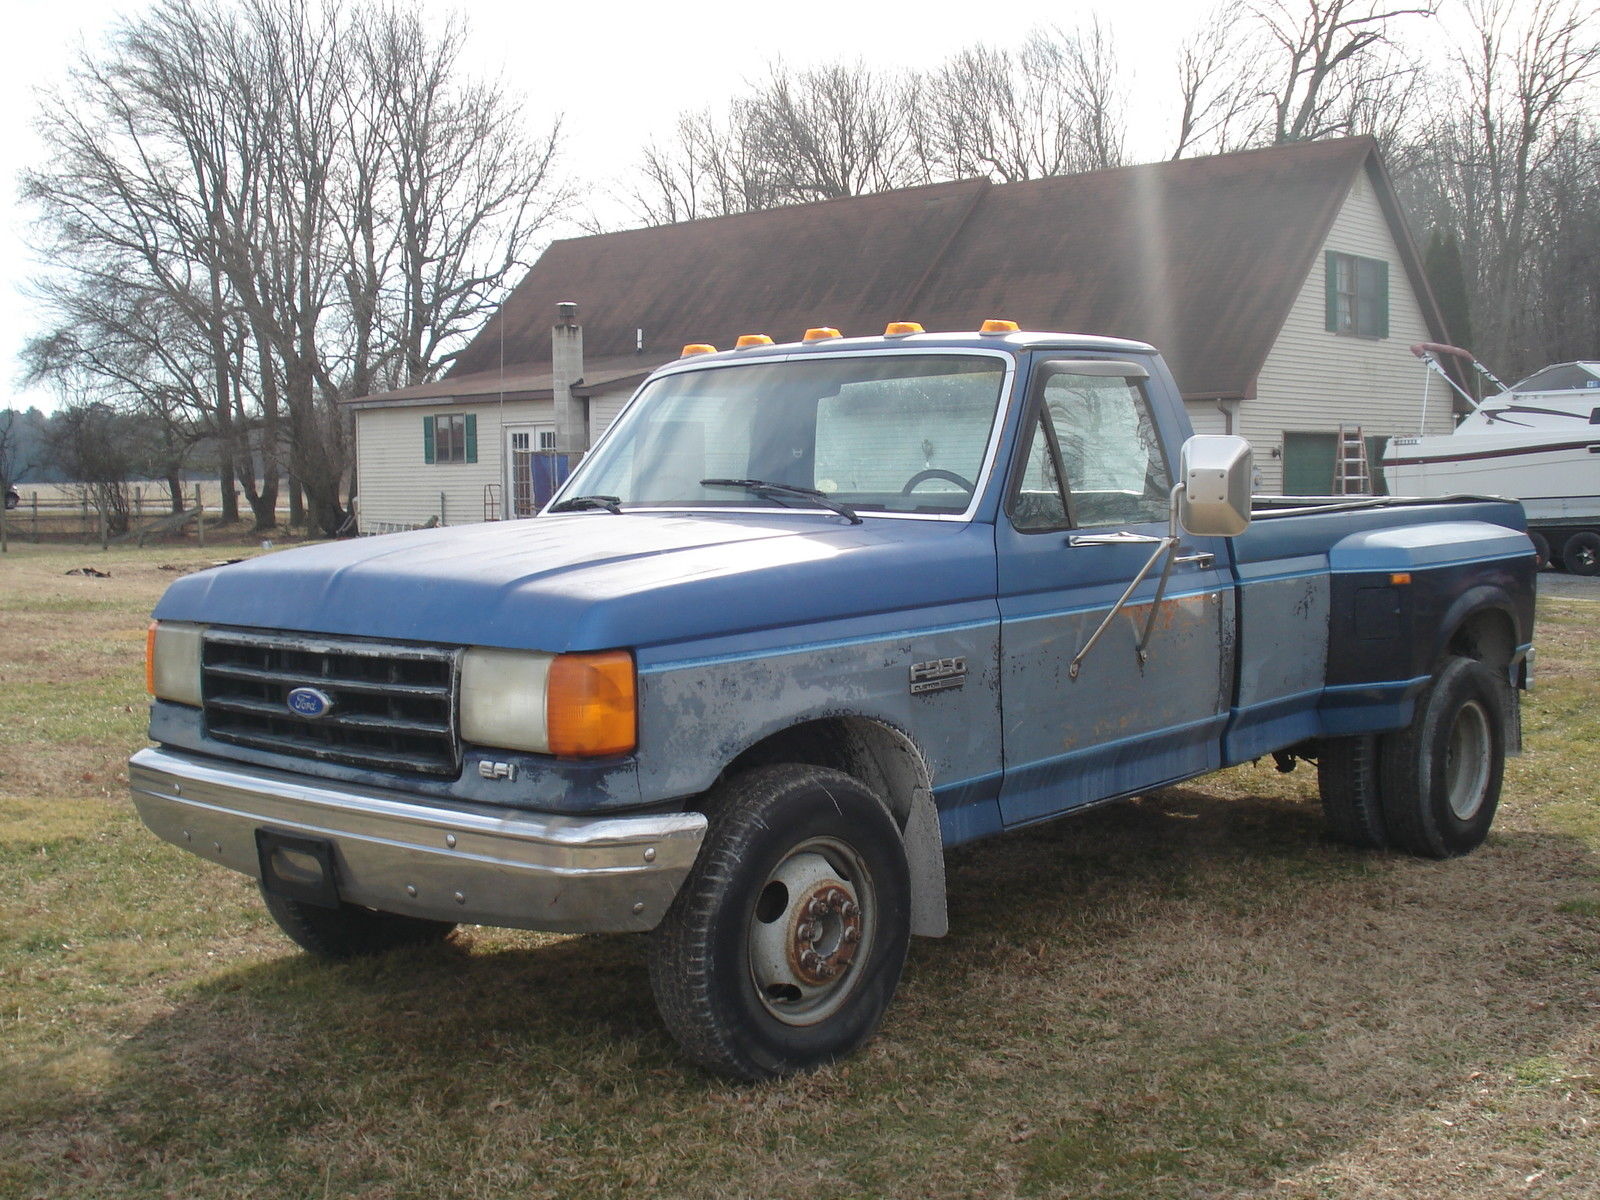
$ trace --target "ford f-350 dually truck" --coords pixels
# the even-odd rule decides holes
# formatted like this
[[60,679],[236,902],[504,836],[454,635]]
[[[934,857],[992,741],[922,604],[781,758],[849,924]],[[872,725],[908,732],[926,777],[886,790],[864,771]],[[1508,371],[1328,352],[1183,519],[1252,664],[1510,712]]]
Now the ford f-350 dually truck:
[[1519,506],[1502,500],[1250,499],[1250,447],[1237,437],[1193,437],[1169,369],[1149,344],[1100,337],[1023,332],[998,320],[973,333],[929,334],[908,323],[867,339],[816,328],[795,344],[752,335],[728,352],[697,345],[653,375],[537,519],[406,533],[277,553],[177,580],[158,604],[148,644],[152,747],[132,756],[130,786],[144,822],[167,841],[259,880],[266,906],[291,939],[312,953],[337,958],[439,940],[462,922],[545,930],[648,932],[650,981],[664,1021],[691,1059],[731,1077],[764,1078],[838,1059],[873,1033],[895,990],[910,936],[946,931],[943,849],[1267,755],[1316,763],[1330,832],[1347,843],[1447,858],[1484,840],[1498,802],[1504,755],[1519,749],[1519,691],[1530,681],[1534,557]]

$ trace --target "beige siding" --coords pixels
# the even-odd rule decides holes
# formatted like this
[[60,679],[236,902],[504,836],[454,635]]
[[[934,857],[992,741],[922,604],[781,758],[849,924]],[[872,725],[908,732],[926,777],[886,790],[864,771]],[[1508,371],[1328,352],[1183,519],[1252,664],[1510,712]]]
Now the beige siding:
[[1215,401],[1186,401],[1185,407],[1194,432],[1198,434],[1219,435],[1229,432],[1224,414],[1218,408]]
[[596,443],[609,427],[633,394],[633,390],[623,389],[592,397],[589,402],[589,424],[590,446]]
[[[357,448],[360,530],[366,534],[425,524],[433,517],[451,526],[485,520],[486,487],[493,485],[496,493],[503,492],[504,425],[552,421],[552,405],[546,400],[367,409],[357,413]],[[456,412],[477,414],[477,463],[425,463],[422,420],[430,415]]]
[[[1336,432],[1341,422],[1360,425],[1365,437],[1417,434],[1425,370],[1408,351],[1411,344],[1432,339],[1371,181],[1364,172],[1357,179],[1323,246],[1319,246],[1312,267],[1257,381],[1257,398],[1241,403],[1238,432],[1253,441],[1262,491],[1275,492],[1282,488],[1281,448],[1285,431]],[[1325,329],[1325,252],[1344,252],[1388,262],[1389,336],[1381,340],[1334,334]],[[1453,427],[1445,385],[1435,377],[1429,395],[1427,433],[1447,433]]]

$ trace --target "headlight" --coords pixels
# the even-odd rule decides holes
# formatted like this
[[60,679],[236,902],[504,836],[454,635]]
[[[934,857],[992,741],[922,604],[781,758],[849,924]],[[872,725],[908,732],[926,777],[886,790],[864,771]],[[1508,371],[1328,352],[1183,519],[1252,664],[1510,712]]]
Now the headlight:
[[625,651],[557,655],[476,647],[468,649],[462,659],[460,713],[462,736],[467,742],[567,757],[594,757],[628,753],[635,748],[637,734],[635,672],[631,654]]
[[201,655],[204,626],[196,624],[152,621],[147,634],[146,676],[147,692],[158,698],[198,707],[202,704],[201,687]]

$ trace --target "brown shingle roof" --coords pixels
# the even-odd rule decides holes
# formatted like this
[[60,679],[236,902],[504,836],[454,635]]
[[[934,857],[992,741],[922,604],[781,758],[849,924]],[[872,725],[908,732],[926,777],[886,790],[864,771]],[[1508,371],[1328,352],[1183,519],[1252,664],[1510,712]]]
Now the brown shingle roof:
[[[551,363],[547,360],[543,363],[515,363],[472,374],[453,374],[443,379],[352,401],[355,407],[411,402],[508,399],[550,399],[553,385]],[[623,387],[641,381],[650,371],[679,356],[676,350],[669,354],[641,355],[632,354],[585,360],[583,380],[574,390],[581,395],[590,395]]]
[[556,303],[576,300],[587,354],[603,356],[633,352],[636,329],[644,330],[646,352],[674,354],[687,342],[710,342],[726,349],[739,334],[764,331],[779,340],[797,340],[808,325],[831,324],[858,332],[900,318],[900,307],[988,183],[980,180],[932,185],[847,199],[553,242],[495,316],[462,355],[450,373],[471,374],[496,368],[503,332],[507,361],[548,361]]
[[554,242],[443,381],[506,371],[548,377],[549,331],[558,301],[578,301],[587,354],[610,360],[628,356],[642,327],[650,363],[675,354],[682,343],[707,341],[726,349],[740,333],[761,332],[792,341],[809,325],[832,324],[847,334],[877,333],[888,320],[917,320],[930,330],[973,329],[986,316],[1006,317],[1036,330],[1109,334],[1149,341],[1165,351],[1185,396],[1247,396],[1320,246],[1359,173],[1366,170],[1378,189],[1413,287],[1439,338],[1443,331],[1372,140],[1364,137],[1308,143],[1004,185],[975,180]]

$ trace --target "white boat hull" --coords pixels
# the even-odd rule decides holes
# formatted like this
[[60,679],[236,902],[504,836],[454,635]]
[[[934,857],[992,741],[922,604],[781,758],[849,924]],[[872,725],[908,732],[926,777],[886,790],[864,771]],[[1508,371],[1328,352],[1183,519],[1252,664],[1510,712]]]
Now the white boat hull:
[[1530,520],[1592,520],[1600,517],[1600,426],[1566,430],[1531,439],[1521,434],[1454,435],[1392,439],[1385,451],[1382,467],[1389,492],[1396,495],[1435,496],[1466,494],[1502,496],[1521,500]]

